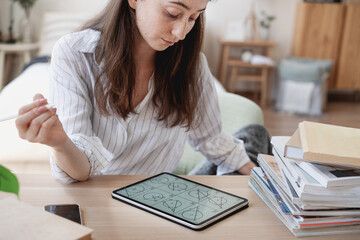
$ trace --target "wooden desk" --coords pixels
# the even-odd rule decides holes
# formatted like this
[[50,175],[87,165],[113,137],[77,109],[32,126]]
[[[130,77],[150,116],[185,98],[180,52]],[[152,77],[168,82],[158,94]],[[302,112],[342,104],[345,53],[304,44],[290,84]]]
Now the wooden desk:
[[[249,199],[250,207],[202,231],[194,231],[111,198],[111,191],[142,179],[147,176],[96,176],[85,182],[70,184],[66,184],[54,179],[51,175],[27,174],[17,174],[20,184],[20,200],[40,208],[47,204],[77,203],[81,206],[84,225],[94,229],[92,239],[137,239],[202,239],[206,240],[213,239],[219,240],[228,239],[271,239],[282,240],[297,239],[291,233],[270,210],[247,184],[249,176],[185,176],[190,179]],[[326,236],[315,238],[329,240],[333,239],[352,240],[359,236],[354,234]]]
[[[222,48],[221,53],[221,59],[218,72],[219,80],[228,91],[233,92],[237,91],[235,85],[236,81],[257,82],[261,84],[261,96],[260,103],[262,107],[266,107],[266,101],[267,83],[270,71],[273,66],[265,65],[254,65],[250,63],[245,63],[239,58],[235,58],[230,56],[230,50],[232,47],[236,47],[240,48],[260,51],[259,55],[260,54],[267,57],[273,59],[275,43],[268,41],[236,41],[222,40],[221,43]],[[259,71],[259,73],[251,74],[239,74],[237,70],[241,68],[244,69],[253,69]],[[230,79],[228,79],[228,70],[229,66],[231,68],[231,72]]]

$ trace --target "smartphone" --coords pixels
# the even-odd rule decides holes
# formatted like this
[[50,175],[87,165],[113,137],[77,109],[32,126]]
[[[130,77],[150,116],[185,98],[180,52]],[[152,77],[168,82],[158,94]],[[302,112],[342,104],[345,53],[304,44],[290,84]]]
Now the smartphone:
[[81,224],[82,224],[82,220],[81,215],[80,208],[78,204],[61,204],[59,205],[47,205],[43,208],[47,211],[54,214],[68,219],[78,223]]

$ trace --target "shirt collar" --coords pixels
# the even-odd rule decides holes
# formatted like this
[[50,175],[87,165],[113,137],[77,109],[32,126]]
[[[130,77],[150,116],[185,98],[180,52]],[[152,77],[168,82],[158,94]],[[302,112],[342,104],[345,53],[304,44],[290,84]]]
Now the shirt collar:
[[92,54],[94,61],[99,67],[103,67],[104,63],[103,59],[100,63],[97,60],[95,51],[99,41],[101,34],[100,32],[92,29],[87,29],[73,34],[73,43],[71,47],[76,51],[84,53],[88,53]]
[[72,46],[72,48],[76,51],[82,52],[85,53],[95,53],[95,50],[97,45],[100,38],[100,32],[91,29],[87,29],[80,32],[75,33],[74,36],[74,40]]

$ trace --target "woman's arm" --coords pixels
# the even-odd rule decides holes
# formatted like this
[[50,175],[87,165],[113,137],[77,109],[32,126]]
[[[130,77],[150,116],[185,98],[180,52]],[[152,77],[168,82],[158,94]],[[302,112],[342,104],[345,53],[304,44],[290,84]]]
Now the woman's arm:
[[251,161],[247,163],[242,167],[238,170],[239,173],[243,175],[250,175],[252,168],[256,167],[256,165],[252,162]]
[[80,181],[85,180],[88,178],[90,170],[90,164],[85,154],[79,150],[66,134],[56,114],[56,107],[49,110],[44,106],[49,102],[40,94],[36,94],[34,97],[33,102],[22,107],[19,111],[19,116],[15,121],[20,137],[31,142],[44,144],[52,147],[55,161],[61,169],[62,168],[72,178]]
[[199,103],[197,113],[198,119],[201,119],[200,124],[194,128],[193,127],[189,133],[189,142],[192,147],[199,151],[210,161],[219,167],[217,169],[218,174],[223,174],[238,171],[243,174],[249,174],[254,164],[250,162],[250,160],[245,150],[244,142],[226,133],[222,130],[220,112],[218,101],[217,92],[215,88],[211,73],[209,69],[204,55],[202,55],[201,63],[201,83],[203,86],[203,91]]
[[65,142],[62,146],[53,148],[53,154],[55,163],[63,170],[72,178],[79,181],[83,181],[87,180],[90,174],[90,164],[88,159],[84,152],[80,151],[72,141],[68,137]]
[[[108,134],[102,133],[108,122],[112,123],[113,119],[108,117],[101,116],[96,109],[96,105],[94,97],[94,87],[96,79],[100,73],[100,66],[96,63],[94,53],[99,32],[87,30],[80,32],[67,35],[61,38],[54,46],[51,60],[50,71],[50,99],[51,103],[58,107],[57,112],[60,121],[68,137],[66,144],[64,142],[64,149],[68,151],[55,151],[50,161],[52,170],[54,176],[66,182],[74,181],[72,175],[79,174],[80,179],[96,174],[105,168],[113,158],[114,154],[107,149],[111,141],[107,140],[105,148],[104,142],[104,138],[111,139]],[[62,158],[68,158],[74,155],[74,159],[64,163]],[[86,158],[89,163],[84,163]],[[82,159],[80,162],[77,158]]]

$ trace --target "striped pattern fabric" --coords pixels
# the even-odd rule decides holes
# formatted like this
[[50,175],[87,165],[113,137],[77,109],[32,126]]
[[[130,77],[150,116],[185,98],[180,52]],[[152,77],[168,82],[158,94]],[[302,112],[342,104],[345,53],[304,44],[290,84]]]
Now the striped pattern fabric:
[[[157,112],[151,101],[156,79],[152,77],[149,82],[149,92],[143,100],[136,108],[136,113],[125,119],[114,116],[104,116],[99,113],[93,93],[96,77],[101,70],[102,64],[98,64],[95,59],[95,49],[100,35],[98,31],[91,30],[68,34],[58,41],[53,50],[51,65],[50,100],[57,107],[59,117],[67,134],[77,146],[81,150],[87,155],[91,166],[90,175],[103,174],[155,174],[166,171],[171,172],[176,168],[180,160],[187,140],[194,149],[203,153],[206,158],[218,165],[218,174],[235,171],[240,168],[249,161],[243,146],[243,142],[223,132],[221,126],[220,112],[214,82],[204,55],[201,55],[201,73],[199,74],[203,87],[200,103],[197,112],[197,117],[202,119],[201,124],[189,131],[181,126],[169,128],[161,121],[157,121]],[[53,175],[66,182],[75,181],[58,167],[52,158],[50,159]]]

